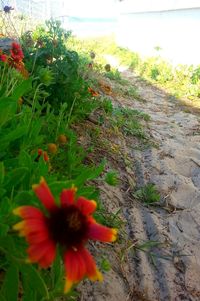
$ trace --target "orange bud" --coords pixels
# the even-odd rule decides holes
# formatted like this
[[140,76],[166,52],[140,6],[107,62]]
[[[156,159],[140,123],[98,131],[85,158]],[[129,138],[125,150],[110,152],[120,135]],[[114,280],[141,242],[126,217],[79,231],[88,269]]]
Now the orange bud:
[[53,143],[49,143],[51,144],[48,144],[48,149],[49,153],[55,154],[57,151],[57,145]]
[[49,159],[47,152],[42,150],[43,149],[38,149],[38,155],[36,159],[35,160],[35,161],[39,161],[40,158],[43,154],[43,158],[46,163],[47,161],[48,163]]
[[42,149],[38,149],[38,156],[41,156],[43,152],[43,150]]
[[67,137],[63,134],[62,134],[58,136],[58,142],[61,144],[66,144],[67,142]]
[[49,159],[48,155],[46,151],[44,151],[43,154],[44,161],[47,161],[45,162],[49,161]]

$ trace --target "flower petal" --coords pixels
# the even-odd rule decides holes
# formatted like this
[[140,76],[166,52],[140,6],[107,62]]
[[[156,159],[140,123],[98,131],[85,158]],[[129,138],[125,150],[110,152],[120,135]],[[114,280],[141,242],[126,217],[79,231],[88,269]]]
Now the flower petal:
[[25,236],[25,233],[26,223],[24,220],[17,223],[18,224],[13,225],[13,230],[18,231],[19,231],[19,235],[21,236]]
[[109,228],[105,226],[99,224],[95,222],[93,222],[89,224],[88,234],[88,238],[93,240],[97,240],[103,242],[112,242],[116,240],[117,236],[117,230],[115,229]]
[[81,211],[84,215],[91,215],[96,209],[97,205],[95,201],[91,200],[87,200],[87,199],[83,197],[79,197],[77,200],[76,204],[77,206]]
[[56,245],[51,245],[53,246],[49,247],[48,252],[46,252],[46,254],[40,259],[38,263],[41,266],[39,267],[45,268],[49,267],[51,265],[55,258],[56,254]]
[[60,198],[61,202],[61,206],[68,206],[74,204],[76,190],[78,190],[74,187],[70,188],[72,189],[63,189],[63,191],[61,193]]
[[46,232],[44,233],[48,232],[48,230],[47,226],[45,222],[45,220],[35,219],[27,219],[29,220],[24,220],[25,223],[24,230],[26,234],[34,233],[39,232],[37,233],[42,232]]
[[40,183],[38,184],[33,185],[32,187],[35,193],[42,203],[46,208],[47,210],[51,211],[55,209],[56,207],[53,195],[52,194],[44,178],[42,176]]
[[30,244],[37,244],[42,242],[48,239],[49,239],[49,235],[48,231],[46,231],[42,230],[44,231],[32,232],[25,235],[26,237],[26,241]]
[[92,256],[89,252],[88,250],[83,247],[82,246],[81,251],[80,249],[81,255],[85,262],[86,268],[86,274],[90,280],[95,281],[99,280],[100,281],[104,280],[102,275],[98,269],[94,260]]
[[53,261],[55,257],[56,251],[56,246],[53,241],[49,240],[47,240],[40,243],[31,245],[27,250],[30,262],[36,263],[37,261],[41,267],[48,267]]
[[80,281],[85,276],[86,272],[86,264],[83,258],[81,252],[81,248],[80,250],[76,249],[68,249],[64,255],[64,262],[66,273],[66,281],[64,291],[65,293],[69,292],[73,284],[74,284]]
[[48,229],[46,223],[44,219],[27,219],[22,221],[21,221],[13,226],[13,229],[17,231],[19,231],[19,235],[21,236],[25,236],[27,241],[31,243],[34,242],[39,242],[49,237]]
[[77,249],[71,249],[66,252],[64,256],[64,261],[66,272],[66,282],[64,291],[65,293],[69,292],[73,284],[75,284],[82,280],[84,276],[88,276],[88,278],[94,281],[97,280],[101,281],[103,279],[101,274],[97,268],[95,263],[90,253],[82,246],[81,246]]
[[17,215],[24,219],[34,219],[36,218],[43,219],[44,217],[43,213],[37,208],[30,206],[20,206],[22,207],[18,207],[13,210],[13,214]]

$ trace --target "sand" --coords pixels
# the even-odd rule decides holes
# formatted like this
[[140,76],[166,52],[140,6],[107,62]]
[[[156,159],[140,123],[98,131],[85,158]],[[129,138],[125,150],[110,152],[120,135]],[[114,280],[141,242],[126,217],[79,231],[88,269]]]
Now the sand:
[[[197,113],[192,113],[164,91],[142,81],[129,71],[123,71],[122,76],[129,81],[130,85],[137,86],[140,96],[144,101],[140,102],[134,99],[115,96],[112,100],[116,104],[140,110],[150,115],[151,119],[148,123],[148,133],[154,145],[139,150],[135,149],[134,137],[122,137],[119,143],[129,161],[130,165],[119,163],[118,168],[122,181],[120,187],[111,187],[105,184],[100,186],[101,194],[104,204],[111,212],[121,209],[122,218],[125,222],[125,227],[128,237],[128,242],[134,244],[150,241],[158,241],[158,246],[146,252],[127,247],[123,259],[119,256],[124,243],[109,246],[105,251],[111,263],[111,270],[105,274],[105,282],[92,284],[86,280],[79,288],[82,301],[143,301],[200,301],[200,295],[200,123],[200,119]],[[154,183],[161,196],[158,206],[145,206],[133,197],[134,186],[141,187],[149,183]],[[102,254],[102,246],[96,248],[96,254]]]

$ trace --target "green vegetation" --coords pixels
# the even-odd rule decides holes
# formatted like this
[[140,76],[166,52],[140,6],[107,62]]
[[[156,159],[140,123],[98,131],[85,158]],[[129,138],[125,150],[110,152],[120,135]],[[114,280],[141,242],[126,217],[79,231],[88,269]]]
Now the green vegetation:
[[108,172],[107,173],[105,179],[106,183],[112,186],[116,186],[119,182],[117,171],[113,170]]
[[[195,66],[179,65],[174,67],[161,58],[159,52],[155,57],[143,59],[137,54],[125,48],[118,47],[112,36],[108,37],[104,37],[95,39],[81,40],[77,40],[73,37],[69,39],[69,45],[73,45],[87,55],[91,49],[95,49],[96,56],[95,61],[99,66],[100,71],[105,73],[104,67],[107,62],[105,56],[105,55],[111,55],[119,61],[119,65],[124,66],[134,71],[136,75],[150,82],[166,89],[171,94],[178,98],[187,98],[199,104],[200,90],[200,66]],[[120,75],[116,67],[111,66],[111,71],[106,75],[111,79],[115,79],[120,80]]]
[[[161,84],[172,82],[171,69],[157,58],[143,63],[138,55],[115,45],[112,40],[104,39],[89,41],[77,41],[70,33],[62,29],[59,22],[51,20],[45,24],[23,34],[20,39],[21,46],[17,43],[9,53],[0,52],[0,199],[0,251],[1,283],[0,300],[13,301],[59,300],[76,301],[79,295],[73,288],[67,296],[63,294],[65,266],[63,262],[63,245],[56,244],[57,252],[52,264],[45,265],[48,269],[38,267],[42,258],[34,258],[32,264],[27,264],[27,249],[32,240],[41,239],[34,235],[30,238],[27,229],[23,228],[29,218],[14,215],[12,211],[21,206],[32,206],[43,212],[43,207],[34,193],[31,187],[39,182],[42,176],[46,181],[58,206],[68,213],[67,205],[61,192],[69,193],[67,201],[71,202],[71,194],[77,193],[77,200],[82,196],[88,201],[85,210],[91,224],[94,219],[106,227],[121,229],[124,224],[120,210],[111,212],[102,204],[97,184],[106,183],[115,187],[121,183],[117,168],[113,163],[123,156],[123,165],[126,159],[119,141],[121,137],[134,137],[135,145],[140,142],[143,146],[149,141],[144,127],[151,117],[138,110],[126,108],[113,102],[114,93],[122,93],[124,97],[140,100],[140,96],[136,87],[128,85],[117,69],[108,64],[104,54],[110,54],[118,57],[120,64],[127,65],[143,76]],[[135,197],[147,204],[159,201],[160,197],[152,183],[133,193]],[[102,271],[109,271],[110,265],[103,253],[97,263]],[[49,226],[52,215],[51,208],[45,208],[43,218]],[[199,69],[195,69],[191,78],[195,88],[199,83]],[[72,284],[78,283],[87,274],[85,264],[82,277],[73,279]],[[113,229],[108,240],[102,238],[103,241],[113,242],[117,233]],[[72,214],[68,222],[75,224],[77,216]],[[77,245],[70,245],[70,252],[77,252]],[[119,87],[118,91],[111,86],[110,82],[115,82]],[[49,199],[48,188],[45,188],[45,200]],[[26,239],[19,237],[14,230],[18,230]],[[108,169],[105,158],[111,161]],[[16,224],[23,229],[12,228]],[[96,200],[97,208],[94,203],[89,200]],[[83,213],[81,221],[86,219]],[[51,240],[55,234],[50,233]],[[32,220],[34,229],[35,217]],[[75,264],[80,256],[76,256]],[[182,71],[179,75],[183,80]],[[88,225],[83,224],[87,230]]]
[[[38,26],[33,32],[29,31],[23,34],[20,40],[21,44],[13,43],[10,51],[0,53],[0,140],[1,144],[0,159],[0,262],[1,269],[0,289],[0,299],[8,301],[65,300],[70,301],[78,299],[78,293],[72,288],[66,296],[62,289],[67,282],[66,275],[67,270],[63,262],[65,247],[56,242],[57,251],[54,259],[48,266],[45,261],[47,257],[35,251],[32,264],[27,264],[27,252],[37,247],[39,243],[32,243],[32,235],[34,240],[40,239],[32,229],[37,228],[38,219],[25,217],[18,211],[21,206],[39,210],[43,217],[50,236],[49,221],[53,215],[49,209],[42,206],[39,201],[45,196],[45,200],[49,199],[47,187],[39,197],[36,191],[36,187],[42,187],[41,177],[45,180],[57,204],[66,211],[62,202],[63,198],[59,197],[63,191],[77,191],[77,198],[83,196],[87,201],[95,200],[97,204],[97,209],[92,201],[87,210],[91,211],[96,222],[110,228],[121,229],[124,224],[120,210],[110,212],[102,203],[97,185],[105,183],[115,186],[120,184],[120,178],[116,167],[111,166],[107,169],[106,159],[120,156],[121,148],[114,139],[124,136],[133,136],[144,143],[148,140],[143,125],[149,120],[149,116],[139,111],[128,109],[114,105],[110,97],[113,92],[111,86],[105,82],[101,83],[99,77],[114,81],[125,88],[123,92],[128,97],[137,97],[137,90],[133,87],[124,87],[128,83],[122,79],[118,70],[110,70],[108,66],[96,62],[91,50],[87,54],[84,49],[78,50],[76,44],[72,50],[71,32],[65,32],[61,27],[59,22],[51,20],[42,26]],[[102,271],[109,271],[110,265],[103,253],[102,258],[98,259],[97,263]],[[101,240],[111,242],[116,238],[116,231],[112,230],[112,237]],[[87,273],[83,269],[83,277],[75,279],[72,283],[77,284]],[[89,65],[92,57],[93,67],[92,72]],[[32,225],[29,229],[27,220],[31,220]],[[40,268],[41,260],[43,264],[47,269]],[[17,232],[26,239],[18,237]],[[31,230],[31,239],[28,235]],[[53,255],[47,252],[48,256]],[[69,249],[74,252],[74,248]]]
[[147,137],[144,131],[143,127],[140,120],[149,121],[150,117],[146,114],[137,110],[127,108],[119,107],[120,108],[116,108],[113,112],[113,125],[118,127],[126,135],[130,135],[143,139],[147,139]]
[[46,22],[46,26],[38,26],[33,33],[28,32],[22,36],[22,40],[25,51],[25,55],[24,62],[28,71],[35,78],[35,87],[37,86],[42,87],[44,97],[39,101],[51,105],[55,113],[58,113],[61,105],[65,103],[68,116],[70,122],[75,118],[81,118],[90,113],[93,108],[93,102],[88,99],[88,83],[83,78],[80,73],[81,59],[76,51],[68,49],[67,44],[71,33],[62,29],[59,21],[50,20]]
[[[45,179],[55,199],[56,203],[60,205],[59,195],[63,189],[73,190],[74,184],[77,188],[77,199],[81,196],[89,200],[96,200],[98,206],[93,217],[106,226],[118,228],[122,223],[118,212],[110,214],[102,205],[96,185],[92,182],[99,177],[101,182],[106,180],[110,185],[118,185],[117,174],[112,172],[106,175],[105,168],[106,161],[101,158],[98,163],[87,159],[93,152],[92,145],[82,146],[79,141],[79,131],[75,131],[76,127],[87,118],[94,109],[100,110],[102,115],[112,114],[113,106],[109,99],[102,97],[102,104],[88,91],[92,80],[84,78],[87,73],[87,59],[80,55],[74,50],[68,49],[66,45],[70,34],[63,31],[58,22],[48,21],[44,27],[38,27],[35,31],[25,33],[21,39],[22,50],[18,43],[13,44],[10,52],[0,52],[0,140],[1,144],[0,159],[0,263],[1,270],[0,288],[0,300],[12,301],[41,300],[66,300],[71,301],[77,299],[77,293],[73,290],[66,295],[63,294],[65,267],[63,263],[63,248],[58,243],[56,256],[50,265],[43,263],[49,269],[41,269],[37,264],[44,256],[35,251],[35,256],[43,256],[34,259],[32,264],[27,264],[27,247],[33,249],[38,245],[31,242],[26,231],[32,231],[32,227],[26,229],[27,222],[26,217],[13,215],[13,210],[22,206],[31,206],[43,212],[43,206],[31,189],[32,185],[39,183],[41,176]],[[100,264],[100,268],[105,271],[110,267],[105,258]],[[51,218],[51,213],[47,209],[42,217],[46,220]],[[37,218],[33,217],[33,229],[38,222]],[[19,237],[14,230],[18,230],[26,239]],[[98,127],[94,127],[95,137],[100,131]],[[37,234],[33,231],[33,240],[38,239]],[[48,195],[48,189],[45,188],[44,194]],[[72,283],[78,283],[83,277]],[[95,206],[92,201],[90,206]],[[111,237],[108,241],[115,240]],[[87,273],[84,269],[83,276]]]
[[130,251],[133,255],[134,256],[138,257],[137,253],[140,252],[142,252],[146,254],[149,258],[152,264],[157,267],[160,264],[157,262],[157,258],[158,259],[172,260],[173,256],[165,253],[165,243],[164,243],[157,241],[152,240],[142,241],[136,240],[133,242],[129,240],[126,243],[126,248],[123,250],[122,251],[120,255],[121,260],[122,262]]
[[148,184],[134,192],[133,196],[137,199],[144,203],[148,205],[150,205],[156,202],[159,202],[160,198],[160,195],[157,190],[155,186],[156,185],[149,183],[151,184]]

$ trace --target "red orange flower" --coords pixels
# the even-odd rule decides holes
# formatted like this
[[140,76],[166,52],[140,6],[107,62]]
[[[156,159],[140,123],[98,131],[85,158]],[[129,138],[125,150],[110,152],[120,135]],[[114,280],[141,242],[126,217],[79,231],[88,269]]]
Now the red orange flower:
[[99,96],[99,93],[94,90],[90,87],[89,86],[88,90],[93,97]]
[[17,62],[12,66],[19,71],[26,80],[29,76],[29,74],[25,67],[23,62],[22,61],[18,62]]
[[83,197],[76,198],[76,188],[66,189],[62,190],[60,197],[60,205],[57,205],[53,196],[43,177],[38,185],[33,185],[33,190],[44,206],[47,210],[48,214],[43,214],[43,212],[36,207],[28,206],[17,207],[13,212],[24,220],[14,225],[14,229],[18,231],[20,235],[25,237],[29,245],[27,251],[30,262],[37,263],[42,267],[46,268],[50,266],[54,260],[56,255],[56,245],[62,246],[66,278],[65,288],[64,291],[67,292],[71,289],[72,285],[77,283],[87,276],[91,280],[102,280],[102,276],[92,256],[85,247],[86,242],[90,239],[97,240],[104,242],[111,242],[115,241],[117,232],[115,229],[111,229],[97,223],[92,215],[96,208],[96,202],[88,200]]
[[22,50],[20,45],[14,42],[12,43],[12,47],[10,51],[12,59],[16,62],[18,62],[22,61],[22,60],[24,57]]
[[2,52],[2,50],[0,50],[0,61],[7,62],[8,62],[8,65],[12,68],[14,68],[20,72],[24,78],[28,78],[29,76],[29,74],[25,67],[24,62],[23,64],[22,60],[24,56],[22,51],[20,45],[16,43],[12,43],[12,47],[10,51],[11,52],[11,56],[9,56]]
[[1,54],[0,52],[0,61],[4,62],[8,61],[6,60],[8,59],[6,54]]

